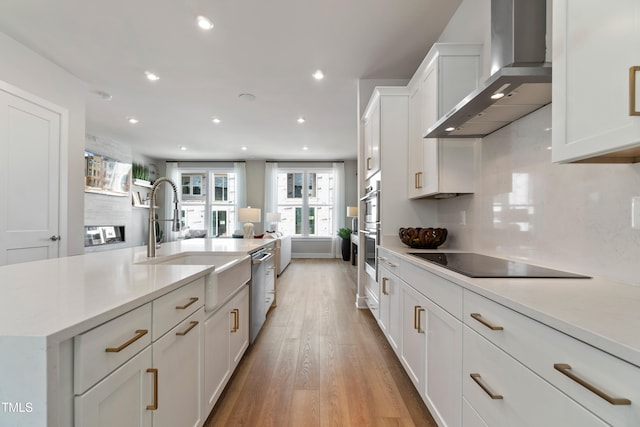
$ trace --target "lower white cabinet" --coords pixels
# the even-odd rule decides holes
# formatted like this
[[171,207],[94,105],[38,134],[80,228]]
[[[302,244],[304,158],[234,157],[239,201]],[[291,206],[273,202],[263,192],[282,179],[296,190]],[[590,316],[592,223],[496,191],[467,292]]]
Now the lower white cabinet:
[[173,427],[177,426],[196,427],[203,424],[203,412],[201,408],[202,384],[203,373],[202,340],[204,313],[202,306],[198,311],[176,326],[152,345],[153,349],[154,383],[154,393],[156,397],[152,410],[154,427]]
[[434,418],[443,426],[453,427],[461,425],[461,405],[462,383],[461,372],[463,343],[462,338],[462,322],[428,299],[425,303],[426,315],[426,343],[425,386],[424,395]]
[[400,296],[401,281],[398,277],[380,264],[379,263],[380,290],[379,313],[378,323],[385,334],[391,346],[397,355],[400,351],[400,347],[402,331],[402,324],[400,314],[401,294]]
[[205,417],[210,413],[237,365],[242,357],[249,344],[249,286],[245,285],[233,298],[205,321],[204,352],[205,361],[204,370]]
[[401,297],[402,335],[401,342],[401,360],[409,376],[417,390],[422,394],[424,390],[424,375],[426,343],[426,297],[425,297],[406,284],[402,284],[400,292],[401,292]]
[[75,397],[75,419],[74,423],[76,427],[87,426],[115,426],[148,427],[152,426],[152,414],[146,407],[153,404],[152,387],[153,375],[147,371],[152,365],[151,347],[147,346],[146,348],[82,395]]
[[[464,398],[488,426],[538,426],[561,427],[565,426],[602,427],[607,424],[551,385],[467,326],[464,326],[463,389]],[[464,419],[464,425],[478,425],[478,420],[472,417],[469,423]]]

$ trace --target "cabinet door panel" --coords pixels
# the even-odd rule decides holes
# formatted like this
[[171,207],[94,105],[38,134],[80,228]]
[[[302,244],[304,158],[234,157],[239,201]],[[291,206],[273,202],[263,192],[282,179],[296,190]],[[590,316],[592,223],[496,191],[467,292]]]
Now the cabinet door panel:
[[226,305],[205,321],[205,362],[204,371],[205,375],[204,392],[206,397],[207,413],[211,411],[231,374],[229,358],[229,329],[232,323],[232,315]]
[[425,360],[426,338],[425,334],[426,322],[425,304],[426,298],[418,293],[408,285],[403,284],[401,288],[402,302],[402,349],[401,353],[403,365],[417,390],[422,394],[424,390],[424,374]]
[[153,427],[172,427],[179,426],[190,427],[199,426],[202,422],[201,400],[202,376],[202,325],[204,308],[202,308],[171,330],[159,340],[153,344],[153,356],[154,366],[158,371],[158,408],[153,413]]
[[553,38],[553,161],[572,161],[640,144],[640,117],[629,116],[629,67],[640,65],[640,4],[635,0],[614,0],[606,2],[577,0],[558,0],[553,2]]
[[[230,315],[230,322],[228,330],[229,336],[229,358],[231,367],[230,372],[232,372],[234,368],[239,362],[249,344],[249,289],[247,285],[228,305],[227,314],[233,310],[237,310],[237,314]],[[232,322],[236,321],[234,316],[237,316],[237,322],[234,326]]]
[[430,301],[426,301],[427,315],[427,342],[426,355],[425,396],[431,407],[434,416],[447,426],[459,426],[461,421],[461,397],[462,393],[461,384],[462,349],[462,322],[451,315]]
[[149,346],[85,393],[75,397],[75,425],[80,427],[91,426],[118,426],[151,427],[151,412],[146,409],[148,405],[152,405],[152,376],[145,371],[152,366],[151,346]]

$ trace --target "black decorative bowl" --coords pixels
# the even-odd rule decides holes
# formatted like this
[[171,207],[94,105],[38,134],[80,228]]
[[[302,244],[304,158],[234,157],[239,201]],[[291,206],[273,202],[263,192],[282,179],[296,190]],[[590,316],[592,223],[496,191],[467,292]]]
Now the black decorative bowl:
[[446,241],[447,233],[447,229],[443,228],[425,228],[418,227],[414,228],[399,228],[399,236],[402,242],[411,248],[422,249],[435,249]]

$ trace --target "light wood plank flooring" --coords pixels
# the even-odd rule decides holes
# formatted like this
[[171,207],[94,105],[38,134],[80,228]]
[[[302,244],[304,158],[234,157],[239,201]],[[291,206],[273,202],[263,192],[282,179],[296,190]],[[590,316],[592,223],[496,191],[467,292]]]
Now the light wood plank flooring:
[[204,427],[231,426],[304,426],[437,426],[429,413],[369,311],[355,308],[356,270],[350,263],[340,260],[305,260],[295,259],[278,280],[278,306],[271,311],[265,324],[254,345],[250,347],[206,423]]

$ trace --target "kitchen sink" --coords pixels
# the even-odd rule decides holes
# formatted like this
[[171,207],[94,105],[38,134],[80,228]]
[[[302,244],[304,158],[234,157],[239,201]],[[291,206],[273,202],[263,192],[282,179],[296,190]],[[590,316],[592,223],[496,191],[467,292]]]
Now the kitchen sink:
[[248,254],[240,252],[234,253],[227,253],[185,252],[180,254],[149,259],[138,264],[165,265],[214,265],[216,269],[205,277],[205,311],[214,311],[232,297],[236,290],[248,282],[251,278],[251,258]]

